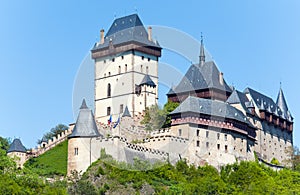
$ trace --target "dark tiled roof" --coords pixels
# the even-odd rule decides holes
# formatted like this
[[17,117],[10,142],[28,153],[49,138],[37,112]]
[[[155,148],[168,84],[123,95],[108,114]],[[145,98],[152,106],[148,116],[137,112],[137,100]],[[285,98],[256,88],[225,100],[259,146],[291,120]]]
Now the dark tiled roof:
[[276,104],[280,109],[285,116],[287,116],[288,107],[282,90],[281,87],[277,98]]
[[129,111],[127,106],[126,106],[124,111],[122,117],[131,117],[131,115]]
[[191,96],[190,96],[185,100],[172,112],[171,111],[171,115],[176,114],[190,112],[208,115],[211,116],[215,116],[224,118],[231,119],[245,123],[249,125],[251,125],[244,114],[239,110],[235,108],[227,103],[219,101],[209,99],[199,98]]
[[[220,72],[213,61],[208,61],[210,62],[205,62],[205,64],[201,66],[202,65],[197,64],[191,65],[185,75],[180,82],[173,90],[174,93],[173,94],[180,93],[199,90],[210,88],[218,89],[223,91],[230,92],[232,91],[230,87],[227,84],[223,78],[223,86],[220,82],[219,75],[220,77]],[[169,95],[173,93],[169,90]]]
[[[243,93],[237,90],[234,90],[227,100],[226,102],[230,104],[241,104],[241,105],[246,112],[250,113],[248,109],[249,108],[251,108],[248,106],[251,106],[250,104],[251,104],[248,99],[246,95]],[[252,107],[254,106],[252,101],[252,106]]]
[[147,75],[146,74],[140,84],[141,85],[147,85],[152,87],[156,87],[156,85],[153,81],[148,74]]
[[21,139],[14,139],[7,152],[9,153],[10,152],[22,152],[26,153],[26,148],[25,148],[20,140]]
[[105,48],[109,46],[109,42],[112,41],[113,45],[116,45],[133,41],[139,43],[143,46],[148,46],[160,48],[159,44],[157,42],[151,41],[148,40],[148,34],[139,17],[137,14],[134,14],[116,19],[114,21],[110,28],[105,36],[105,39],[103,44],[95,44],[94,48],[91,50],[97,50],[103,48]]
[[273,114],[274,112],[277,107],[274,101],[269,97],[254,90],[250,88],[246,88],[244,91],[245,94],[250,94],[251,98],[252,96],[253,101],[257,108],[261,109],[262,110],[266,110],[270,104],[270,109]]
[[98,131],[94,118],[92,111],[86,106],[85,100],[83,100],[76,123],[71,135],[67,136],[70,138],[77,137],[97,137],[101,136]]

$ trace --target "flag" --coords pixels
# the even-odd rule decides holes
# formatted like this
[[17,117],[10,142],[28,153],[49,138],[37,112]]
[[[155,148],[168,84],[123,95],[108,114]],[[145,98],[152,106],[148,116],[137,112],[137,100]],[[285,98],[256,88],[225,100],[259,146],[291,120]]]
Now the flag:
[[120,117],[118,117],[118,119],[115,123],[113,127],[114,128],[116,128],[120,121]]
[[110,118],[108,120],[108,125],[110,125],[112,121],[112,116],[110,114]]

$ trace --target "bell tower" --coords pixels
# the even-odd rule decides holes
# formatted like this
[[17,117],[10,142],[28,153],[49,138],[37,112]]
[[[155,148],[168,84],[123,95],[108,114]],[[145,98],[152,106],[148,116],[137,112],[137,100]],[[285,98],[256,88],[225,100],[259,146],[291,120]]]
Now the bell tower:
[[106,124],[111,115],[114,121],[124,112],[126,105],[132,117],[141,114],[147,106],[157,103],[158,97],[158,61],[161,54],[161,48],[157,42],[152,39],[152,28],[150,27],[146,30],[137,14],[131,15],[115,19],[113,23],[106,34],[103,29],[100,32],[100,41],[96,43],[91,51],[95,69],[95,117],[98,122]]

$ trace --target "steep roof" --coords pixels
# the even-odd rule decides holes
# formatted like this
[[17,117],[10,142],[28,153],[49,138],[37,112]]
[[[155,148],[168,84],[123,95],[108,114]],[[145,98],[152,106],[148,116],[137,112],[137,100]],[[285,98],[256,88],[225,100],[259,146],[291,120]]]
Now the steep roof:
[[14,139],[9,148],[7,152],[9,153],[10,152],[22,152],[26,153],[26,149],[23,145],[21,141],[22,140],[15,138],[17,139]]
[[105,39],[103,44],[95,44],[94,48],[91,50],[97,50],[103,48],[105,48],[109,46],[109,42],[112,41],[113,45],[115,45],[130,42],[132,41],[137,42],[143,45],[144,46],[149,46],[154,47],[161,48],[158,43],[159,42],[149,41],[148,38],[148,34],[142,22],[137,14],[133,14],[131,15],[130,15],[115,19],[113,23],[105,36]]
[[249,113],[250,113],[248,109],[249,108],[253,107],[254,106],[252,100],[250,103],[249,100],[245,94],[237,90],[234,90],[230,96],[228,98],[226,102],[230,104],[241,104],[241,105],[246,112]]
[[288,120],[292,121],[293,119],[293,117],[292,117],[287,105],[287,102],[286,102],[282,88],[280,86],[280,88],[277,99],[276,104],[280,109],[281,111],[281,115],[282,115],[288,119]]
[[204,89],[212,88],[221,90],[222,91],[230,92],[232,91],[230,87],[227,84],[223,78],[223,84],[220,83],[220,78],[219,80],[220,72],[216,65],[213,61],[208,61],[210,62],[205,62],[202,66],[198,64],[192,64],[180,82],[173,90],[173,92],[170,90],[168,94],[170,95],[173,94],[180,93],[199,90]]
[[131,117],[131,115],[129,111],[127,106],[126,106],[124,111],[122,117]]
[[243,113],[239,110],[232,106],[227,103],[219,101],[190,96],[184,100],[174,111],[170,113],[171,115],[176,114],[188,112],[203,114],[211,116],[215,116],[224,118],[231,119],[248,124],[248,125],[252,126]]
[[156,85],[153,81],[148,74],[147,75],[146,74],[140,84],[141,85],[147,85],[152,87],[156,87]]
[[266,110],[270,104],[270,109],[273,114],[274,112],[277,107],[275,103],[272,98],[269,97],[259,92],[248,87],[244,91],[245,94],[250,94],[250,95],[252,98],[254,103],[259,109]]
[[96,125],[92,111],[86,106],[86,104],[85,100],[83,100],[76,123],[71,135],[67,136],[70,138],[79,137],[97,137],[101,136]]

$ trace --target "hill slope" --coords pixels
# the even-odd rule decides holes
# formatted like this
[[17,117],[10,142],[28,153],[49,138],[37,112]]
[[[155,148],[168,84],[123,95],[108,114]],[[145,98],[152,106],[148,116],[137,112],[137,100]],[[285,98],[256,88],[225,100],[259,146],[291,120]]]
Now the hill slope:
[[43,154],[36,158],[32,158],[27,161],[24,166],[29,169],[41,176],[54,176],[56,175],[61,176],[65,176],[67,172],[67,156],[68,144],[67,140],[66,140]]

